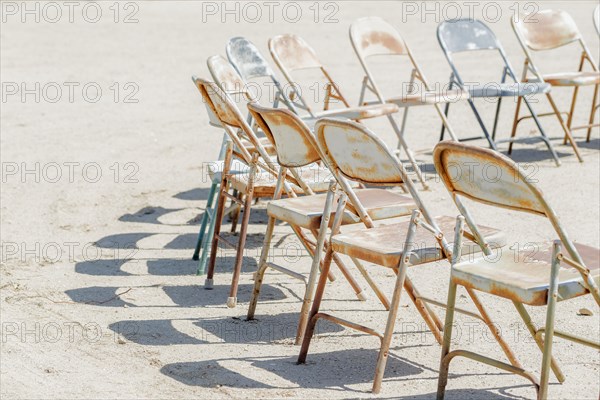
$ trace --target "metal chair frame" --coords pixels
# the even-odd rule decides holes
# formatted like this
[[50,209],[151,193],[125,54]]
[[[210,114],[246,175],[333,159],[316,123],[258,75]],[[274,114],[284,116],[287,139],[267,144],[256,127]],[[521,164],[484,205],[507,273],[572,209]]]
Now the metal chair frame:
[[[540,133],[537,138],[545,143],[557,166],[561,164],[556,152],[544,130],[538,117],[527,98],[526,87],[523,83],[519,81],[501,44],[489,27],[479,20],[467,19],[460,19],[441,22],[437,29],[438,41],[451,68],[450,83],[450,88],[457,86],[464,90],[468,90],[453,60],[452,55],[459,52],[489,50],[497,50],[504,64],[500,84],[501,85],[506,83],[507,78],[511,78],[517,87],[517,92],[503,93],[502,89],[497,93],[487,93],[481,92],[481,97],[497,97],[498,99],[491,135],[474,103],[474,91],[469,91],[471,97],[467,100],[485,136],[461,139],[461,141],[477,140],[484,138],[488,141],[490,148],[497,151],[497,143],[509,142],[509,152],[512,151],[512,142],[531,140],[531,137],[523,139],[516,139],[516,119],[509,139],[496,140],[496,134],[499,116],[503,97],[510,96],[518,96],[516,115],[518,115],[521,100],[524,101]],[[444,37],[445,31],[454,29],[453,44]],[[534,94],[545,91],[535,83],[529,83]],[[444,137],[445,125],[441,127],[440,142]],[[450,103],[446,103],[445,114],[449,113]],[[469,27],[458,32],[463,26]]]
[[[331,230],[330,243],[334,243],[335,237],[340,233],[341,219],[347,198],[367,229],[376,229],[371,218],[348,183],[347,179],[357,180],[367,184],[385,185],[405,183],[417,206],[408,225],[402,223],[395,225],[399,229],[398,234],[405,238],[403,248],[394,271],[396,280],[384,334],[367,327],[319,311],[325,288],[326,276],[335,252],[332,245],[327,247],[322,269],[297,363],[305,363],[317,320],[322,319],[378,337],[381,343],[373,385],[373,393],[379,393],[396,320],[402,288],[404,288],[439,343],[442,343],[442,324],[429,305],[445,307],[444,303],[421,296],[406,273],[409,265],[413,266],[428,263],[415,255],[413,250],[417,250],[413,239],[417,228],[422,228],[432,234],[441,249],[435,261],[443,260],[450,257],[452,252],[442,232],[421,200],[417,191],[402,165],[379,138],[363,126],[354,122],[334,119],[320,119],[316,125],[318,143],[325,160],[343,193],[337,206]],[[509,359],[515,365],[520,366],[509,347],[503,340],[474,292],[467,291],[478,310],[478,314],[463,310],[458,311],[482,320],[488,326]],[[329,210],[333,201],[332,195],[324,210]],[[358,159],[352,157],[357,152],[363,155]],[[338,129],[327,136],[327,129]],[[335,138],[336,142],[329,143],[328,138]],[[408,227],[407,232],[400,231],[401,227]],[[314,259],[313,266],[320,260]]]
[[[331,117],[345,118],[357,121],[364,119],[381,117],[386,116],[390,122],[415,172],[424,189],[429,188],[416,161],[412,152],[401,135],[398,127],[391,115],[399,111],[398,105],[384,102],[375,104],[351,107],[348,101],[337,84],[333,80],[325,65],[319,60],[314,49],[304,40],[299,36],[288,34],[273,37],[269,41],[269,50],[276,64],[290,85],[292,90],[290,96],[297,108],[307,111],[312,118]],[[298,81],[294,79],[292,73],[298,70],[309,70],[307,69],[319,70],[325,80],[326,94],[323,104],[323,111],[317,112],[311,108],[298,88]],[[340,100],[345,108],[333,110],[329,108],[331,99]]]
[[[308,315],[313,298],[318,270],[322,266],[321,255],[324,248],[328,246],[326,238],[330,220],[330,213],[334,196],[335,188],[333,181],[324,199],[325,209],[320,216],[319,228],[311,226],[303,226],[291,216],[277,218],[270,214],[264,243],[259,263],[259,268],[255,276],[255,285],[247,316],[249,320],[254,319],[257,304],[265,272],[269,268],[285,273],[293,277],[304,281],[306,288],[301,310],[296,339],[296,345],[301,343],[308,320]],[[287,110],[262,107],[255,103],[249,105],[249,109],[263,131],[268,132],[268,136],[273,138],[277,150],[278,160],[280,167],[278,182],[282,180],[286,173],[287,169],[302,167],[313,163],[322,161],[322,154],[310,129],[298,116]],[[288,223],[298,236],[303,228],[311,231],[316,239],[315,250],[310,252],[313,257],[313,262],[308,281],[304,276],[273,263],[267,261],[271,245],[275,223],[278,219]],[[389,309],[389,301],[369,275],[358,259],[350,258],[386,309]],[[361,300],[365,300],[366,296],[348,274],[347,270],[343,267],[342,271]],[[342,213],[349,217],[343,220],[344,224],[360,223],[362,221],[350,210],[346,210]],[[339,266],[344,266],[343,261],[335,254],[332,259]],[[406,212],[389,215],[390,218],[407,215],[410,213],[408,206]],[[279,192],[276,192],[273,201],[279,199]],[[309,196],[314,193],[305,193]]]
[[[522,79],[526,81],[545,82],[546,78],[534,62],[531,51],[539,52],[565,46],[576,41],[580,46],[582,51],[577,72],[582,72],[586,62],[591,66],[593,72],[599,72],[598,68],[572,17],[566,12],[559,10],[542,10],[537,12],[535,18],[529,19],[525,14],[511,20],[512,27],[524,52],[525,56]],[[598,123],[594,123],[596,111],[600,106],[597,102],[600,83],[595,84],[589,119],[587,124],[579,126],[572,126],[574,112],[580,86],[585,85],[575,83],[562,86],[559,82],[552,82],[553,87],[568,86],[574,86],[569,112],[561,112],[550,93],[545,93],[552,108],[553,112],[541,114],[539,116],[548,116],[555,115],[565,134],[563,144],[570,143],[579,161],[584,162],[573,136],[573,131],[587,129],[586,142],[590,141],[592,128],[600,126]],[[535,28],[539,21],[546,22],[545,26],[540,26],[547,38],[536,42],[535,33],[530,36],[526,33],[528,28]],[[517,112],[515,116],[515,127],[524,119],[518,117],[519,103],[517,103]],[[533,77],[529,78],[530,72]],[[562,116],[566,116],[566,120]]]
[[[229,307],[234,307],[237,303],[237,290],[250,213],[252,200],[261,196],[254,194],[255,179],[257,172],[263,171],[274,178],[278,176],[278,169],[263,146],[234,103],[225,92],[220,89],[215,83],[196,77],[194,81],[200,91],[206,103],[213,113],[217,116],[231,141],[227,143],[224,165],[219,186],[216,217],[214,218],[215,224],[213,231],[207,277],[205,283],[206,289],[212,289],[214,271],[219,241],[237,250],[230,294],[227,303]],[[225,211],[225,202],[228,199],[238,205],[243,211],[239,240],[236,246],[220,235],[221,222]],[[237,196],[230,194],[229,189],[232,176],[229,171],[234,156],[249,166],[250,170],[244,192]],[[254,145],[253,154],[248,150],[242,141],[243,136]],[[293,191],[287,182],[284,188],[288,191]],[[294,178],[288,177],[293,183],[297,183]],[[273,196],[271,192],[267,197]]]
[[397,30],[381,17],[365,17],[357,20],[350,27],[349,34],[351,43],[365,73],[362,83],[359,105],[373,104],[364,101],[367,91],[373,93],[380,104],[393,103],[404,109],[400,127],[392,116],[388,117],[399,139],[398,148],[405,147],[402,142],[406,126],[409,108],[412,106],[433,105],[438,113],[443,125],[447,128],[450,135],[454,140],[458,140],[450,124],[439,105],[446,101],[427,102],[423,99],[420,103],[412,104],[401,98],[386,99],[377,84],[374,76],[368,65],[367,59],[375,56],[379,57],[386,56],[390,58],[394,56],[407,57],[412,67],[409,84],[411,88],[417,80],[421,82],[427,92],[423,93],[423,97],[440,95],[432,90],[424,74],[414,58],[408,46]]
[[[469,358],[527,378],[534,384],[538,392],[538,399],[546,399],[548,391],[549,372],[551,368],[560,382],[564,382],[564,376],[552,355],[552,343],[555,336],[600,349],[600,344],[565,332],[554,330],[556,304],[559,300],[559,271],[562,263],[574,268],[581,276],[581,284],[600,306],[600,291],[574,244],[568,237],[556,214],[537,187],[527,177],[512,160],[500,154],[489,150],[452,142],[443,142],[438,144],[434,150],[434,165],[461,214],[458,218],[455,233],[455,247],[451,270],[440,369],[437,398],[443,400],[448,377],[449,365],[452,359],[458,356]],[[519,366],[512,365],[466,350],[450,350],[457,286],[460,285],[469,290],[470,286],[465,277],[459,281],[455,277],[455,270],[458,264],[471,264],[480,260],[460,261],[460,251],[463,238],[463,220],[466,222],[485,255],[491,253],[488,244],[479,231],[473,218],[461,199],[463,198],[492,206],[530,213],[547,218],[554,229],[560,240],[554,241],[549,278],[548,294],[541,301],[547,305],[546,322],[545,327],[536,328],[523,304],[524,300],[515,293],[509,293],[503,288],[495,290],[491,280],[488,292],[511,300],[543,354],[541,377],[539,382],[534,374]],[[495,165],[504,178],[493,182],[485,178],[478,168],[486,165]],[[467,168],[470,172],[467,183],[457,177],[465,176]],[[561,253],[561,242],[567,252]],[[493,268],[503,268],[500,264]]]
[[[199,261],[196,274],[201,275],[205,274],[208,257],[208,244],[210,239],[205,238],[212,238],[216,222],[214,208],[214,199],[217,194],[219,180],[214,180],[211,185],[207,200],[207,204],[200,223],[200,228],[195,248],[192,259]],[[245,83],[232,66],[222,56],[212,56],[207,59],[207,65],[212,77],[219,87],[225,92],[231,95],[242,96],[244,100],[249,101],[255,100],[247,89]],[[240,209],[238,203],[232,201],[232,206],[227,209],[224,215],[231,215],[232,219],[231,233],[235,233]],[[209,123],[214,126],[222,127],[221,123],[209,107],[205,103],[209,116]],[[228,135],[225,131],[223,141],[220,150],[217,162],[223,162],[226,152],[225,148]],[[247,171],[234,171],[229,168],[229,173],[247,173]],[[239,194],[234,190],[233,195],[239,198]],[[248,117],[248,124],[252,122]],[[194,83],[196,78],[192,77]]]

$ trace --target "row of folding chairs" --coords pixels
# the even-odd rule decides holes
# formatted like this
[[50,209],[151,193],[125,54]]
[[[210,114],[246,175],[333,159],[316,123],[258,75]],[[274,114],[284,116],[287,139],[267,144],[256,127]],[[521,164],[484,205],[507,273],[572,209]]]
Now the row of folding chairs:
[[[597,343],[554,329],[555,302],[589,294],[600,304],[598,291],[599,265],[597,249],[573,244],[566,235],[555,214],[538,189],[526,179],[515,163],[496,152],[453,142],[441,142],[434,150],[435,167],[456,204],[461,217],[433,217],[421,198],[408,172],[395,154],[372,132],[356,120],[386,116],[397,134],[403,132],[392,117],[400,108],[396,102],[380,99],[378,103],[351,107],[306,42],[296,36],[284,35],[270,40],[269,49],[287,80],[294,82],[291,74],[294,69],[319,68],[330,83],[323,109],[315,112],[298,92],[288,95],[256,48],[244,38],[234,38],[227,47],[229,61],[219,56],[209,57],[208,64],[214,82],[199,78],[193,78],[207,106],[211,123],[225,130],[222,161],[209,166],[214,193],[218,192],[216,211],[205,213],[211,247],[206,286],[212,288],[218,245],[223,244],[237,248],[228,306],[235,307],[246,234],[252,201],[257,198],[269,198],[267,213],[269,218],[247,317],[254,319],[266,270],[273,269],[305,282],[305,292],[301,303],[296,343],[302,344],[298,362],[305,362],[316,323],[323,319],[376,336],[381,342],[373,386],[374,393],[380,389],[396,320],[401,292],[405,291],[442,348],[438,396],[443,398],[450,360],[458,356],[468,357],[525,377],[533,382],[540,398],[546,398],[550,368],[561,382],[564,377],[551,353],[553,335],[598,348]],[[476,224],[462,201],[464,197],[486,204],[533,213],[549,219],[560,240],[544,262],[531,263],[520,257],[503,259],[500,265],[482,255],[462,261],[461,254],[482,253],[486,255],[505,245],[506,239],[500,230]],[[366,293],[343,261],[349,259],[389,314],[384,333],[319,310],[327,283],[336,279],[330,268],[333,262],[361,301],[366,299]],[[524,368],[498,331],[477,295],[478,290],[511,299],[544,355],[540,379]],[[450,351],[451,327],[455,311],[484,321],[507,358],[508,363],[463,350]],[[286,222],[313,259],[308,276],[269,261],[276,221]],[[447,303],[421,295],[407,273],[407,268],[444,260],[451,261],[451,279]],[[264,106],[246,89],[245,80],[258,76],[271,78],[278,90],[274,105]],[[368,273],[365,262],[391,268],[396,278],[391,301]],[[221,234],[221,223],[225,214],[231,213],[234,227],[241,209],[243,217],[237,246]],[[537,328],[523,305],[548,305],[546,327]],[[454,306],[457,285],[465,287],[478,312],[465,311]],[[491,183],[483,171],[491,163],[502,170],[504,178]],[[362,32],[371,38],[373,18],[353,24],[351,32],[364,21]],[[449,173],[458,166],[470,180],[467,184]],[[442,324],[432,307],[446,307],[446,324]],[[328,106],[332,99],[341,101],[346,108],[332,110]],[[374,42],[367,56],[377,54],[382,43]],[[445,115],[434,101],[444,125],[449,128]],[[404,194],[386,190],[389,186],[401,188]],[[401,145],[408,155],[410,150],[400,134]],[[422,73],[417,69],[413,75],[424,81]],[[368,76],[368,85],[373,91],[373,81]],[[207,259],[205,245],[201,259]],[[307,112],[303,119],[299,109]],[[287,108],[276,108],[283,102]],[[453,246],[447,241],[454,236]]]

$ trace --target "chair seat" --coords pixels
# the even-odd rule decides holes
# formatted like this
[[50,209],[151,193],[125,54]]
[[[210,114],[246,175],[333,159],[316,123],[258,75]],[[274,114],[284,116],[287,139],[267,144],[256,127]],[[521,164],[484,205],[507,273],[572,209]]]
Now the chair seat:
[[[459,263],[452,269],[452,278],[458,284],[530,305],[543,305],[547,304],[551,267],[552,243],[541,243],[518,252],[507,248],[499,258],[487,260],[482,257],[471,261]],[[581,275],[573,268],[562,262],[559,275],[558,301],[564,300],[588,293],[582,283]],[[586,245],[574,244],[583,259],[596,284],[600,283],[600,250]]]
[[557,73],[545,75],[544,74],[543,78],[546,82],[554,86],[572,86],[595,85],[600,84],[600,72],[594,71],[583,71],[581,72],[575,72]]
[[395,104],[399,107],[404,107],[424,105],[429,105],[455,102],[465,100],[469,98],[469,92],[459,89],[451,89],[453,90],[433,91],[426,91],[420,94],[399,96],[390,98],[385,101]]
[[333,117],[344,118],[354,120],[359,120],[378,117],[391,114],[398,112],[398,107],[393,104],[371,104],[373,105],[368,105],[353,107],[342,109],[331,109],[317,113],[319,118],[326,117]]
[[[386,267],[397,267],[404,250],[404,246],[410,221],[406,221],[385,225],[369,229],[363,229],[333,236],[331,242],[333,251]],[[432,233],[423,228],[417,228],[413,242],[415,246],[410,257],[410,265],[416,265],[445,259],[438,242]],[[492,248],[498,248],[505,245],[506,239],[502,232],[494,228],[479,226],[480,231]],[[456,221],[455,217],[443,216],[435,219],[444,236],[452,238]],[[480,247],[470,240],[464,240],[463,254],[470,254],[480,251]]]
[[[331,173],[327,168],[319,166],[314,164],[297,169],[301,177],[308,186],[315,192],[324,192],[328,190],[330,180],[334,178]],[[255,177],[253,192],[253,197],[271,197],[274,195],[277,181],[277,177],[265,171],[260,171]],[[246,169],[239,173],[233,174],[230,179],[231,187],[245,194],[248,185],[250,168],[246,165]],[[297,194],[304,194],[304,190],[297,185],[291,184],[292,191]],[[359,184],[355,183],[354,188]]]
[[[308,229],[318,229],[320,225],[326,198],[326,194],[319,194],[317,195],[282,199],[269,202],[267,209],[269,215],[285,222]],[[411,197],[392,192],[384,189],[359,189],[354,191],[372,219],[377,220],[386,219],[410,214],[417,207]],[[345,224],[352,224],[360,222],[360,218],[352,212],[346,210],[342,223]]]
[[484,85],[475,85],[469,87],[469,92],[472,98],[491,97],[504,97],[513,96],[517,97],[536,94],[545,93],[549,92],[552,86],[548,83],[532,82],[525,82],[523,83],[506,83],[502,84],[498,83],[492,83]]

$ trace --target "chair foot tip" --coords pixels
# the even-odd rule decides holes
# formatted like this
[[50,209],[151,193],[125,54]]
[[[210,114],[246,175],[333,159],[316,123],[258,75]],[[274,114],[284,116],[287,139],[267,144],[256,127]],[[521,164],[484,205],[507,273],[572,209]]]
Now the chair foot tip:
[[227,307],[230,308],[235,308],[237,304],[237,298],[235,297],[228,297],[227,302]]
[[368,299],[368,295],[366,294],[364,290],[356,294],[358,300],[362,301],[366,301]]
[[213,288],[213,279],[206,279],[205,282],[204,286],[206,290],[212,290]]
[[199,255],[193,255],[192,260],[197,261],[199,260]]

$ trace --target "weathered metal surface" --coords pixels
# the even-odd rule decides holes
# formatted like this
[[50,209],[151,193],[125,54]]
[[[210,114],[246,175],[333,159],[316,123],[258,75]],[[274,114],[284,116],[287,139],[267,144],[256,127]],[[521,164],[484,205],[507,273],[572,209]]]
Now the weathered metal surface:
[[403,184],[402,174],[397,165],[397,161],[384,144],[375,135],[367,133],[364,129],[356,124],[357,129],[352,129],[352,125],[333,120],[322,120],[317,122],[316,128],[319,145],[323,154],[327,155],[331,168],[337,169],[348,178],[366,183],[381,184]]
[[206,97],[207,96],[213,111],[222,124],[224,123],[231,126],[238,128],[242,127],[241,121],[244,119],[240,114],[236,107],[232,104],[231,100],[227,98],[227,95],[215,83],[201,79],[197,80],[202,87],[203,93]]
[[299,69],[310,68],[321,68],[322,64],[319,60],[315,52],[304,39],[296,35],[290,34],[286,34],[273,37],[269,41],[269,48],[271,52],[276,58],[277,63],[283,64],[287,70],[291,71]]
[[472,98],[485,97],[491,98],[496,97],[513,97],[528,96],[550,92],[552,86],[548,83],[532,82],[528,82],[524,83],[496,83],[480,85],[469,85],[468,90],[469,93]]
[[360,52],[363,58],[365,58],[376,55],[405,55],[408,51],[406,44],[396,29],[395,29],[383,19],[378,17],[364,17],[353,22],[350,29],[350,38],[355,42],[356,50]]
[[459,89],[451,89],[453,90],[433,91],[425,91],[421,93],[412,95],[408,94],[390,97],[386,99],[387,102],[395,104],[399,107],[408,107],[426,105],[431,105],[456,102],[469,99],[470,94],[468,91]]
[[[472,261],[457,264],[453,270],[452,276],[455,282],[461,285],[514,300],[526,304],[539,306],[547,304],[548,293],[550,282],[550,269],[552,258],[552,243],[527,244],[526,249],[505,249],[497,258],[493,257],[491,259],[479,258]],[[562,264],[559,274],[558,299],[565,300],[589,293],[585,287],[580,273],[575,269]],[[592,277],[596,283],[600,282],[600,250],[592,247],[579,244],[574,245],[583,258],[586,266],[590,271]]]
[[[286,222],[309,229],[315,229],[319,227],[325,202],[325,194],[294,198],[282,199],[270,202],[267,207],[267,211],[269,215]],[[382,189],[360,189],[355,192],[361,203],[365,208],[373,220],[382,220],[407,215],[416,207],[414,200],[407,196],[395,193]],[[351,224],[360,222],[358,216],[352,212],[345,212],[342,224]]]
[[254,78],[270,76],[274,75],[273,71],[266,60],[255,45],[250,41],[243,37],[235,37],[230,39],[226,47],[227,56],[229,60],[237,70],[244,80],[248,81]]
[[284,166],[292,168],[297,167],[302,167],[320,160],[321,157],[319,153],[318,146],[309,128],[303,123],[301,119],[288,110],[262,107],[255,103],[249,104],[249,109],[263,130],[273,138],[277,151],[277,158],[279,163]]
[[583,71],[579,72],[568,72],[548,74],[544,74],[543,77],[544,81],[554,86],[573,86],[596,85],[600,84],[600,72],[596,71]]
[[456,20],[443,21],[438,27],[437,33],[439,42],[444,51],[448,53],[456,53],[465,51],[480,50],[487,50],[500,49],[501,47],[494,33],[481,21],[470,19],[460,19]]
[[399,111],[398,105],[392,104],[374,104],[371,105],[352,107],[340,109],[331,109],[324,111],[318,113],[319,117],[331,117],[344,118],[354,120],[370,119],[393,114]]
[[437,171],[448,189],[453,193],[462,195],[472,199],[493,205],[545,215],[548,211],[542,201],[541,192],[529,182],[527,177],[512,160],[499,153],[494,151],[452,142],[441,142],[434,149],[434,163]]
[[[347,234],[342,233],[333,237],[331,241],[334,251],[383,266],[393,268],[397,267],[399,260],[404,255],[405,233],[410,225],[408,221],[388,225],[384,225],[369,229],[354,230]],[[441,260],[446,258],[436,238],[429,232],[424,229],[418,229],[413,240],[413,247],[410,259],[410,265],[417,265]],[[480,226],[481,232],[490,243],[494,243],[494,247],[503,247],[507,240],[502,232],[490,227]],[[455,217],[444,216],[436,218],[437,224],[446,236],[451,236],[455,225]],[[470,241],[463,241],[462,254],[471,254],[475,252],[480,252],[480,247]]]
[[220,55],[215,55],[207,58],[207,66],[213,78],[222,90],[229,94],[243,94],[250,97],[250,94],[247,90],[245,82],[228,60]]
[[513,20],[513,24],[519,31],[526,45],[531,49],[536,51],[553,49],[562,46],[580,39],[581,35],[574,20],[567,12],[560,10],[538,10],[533,16],[521,15]]

